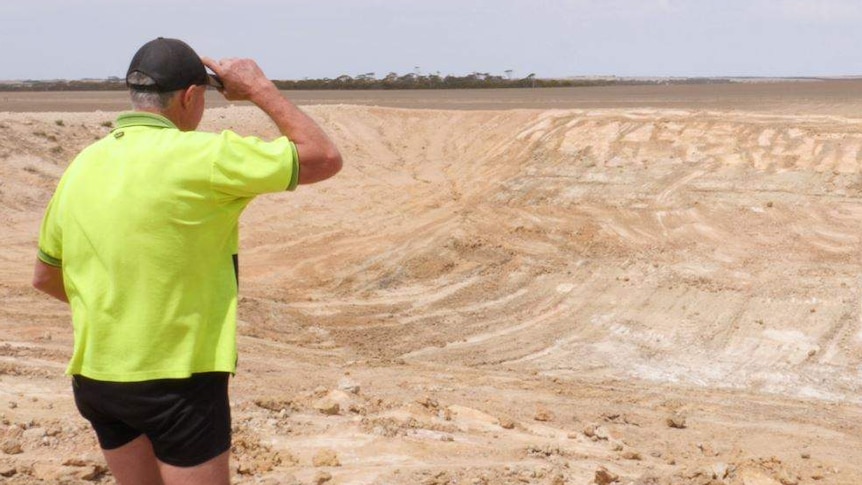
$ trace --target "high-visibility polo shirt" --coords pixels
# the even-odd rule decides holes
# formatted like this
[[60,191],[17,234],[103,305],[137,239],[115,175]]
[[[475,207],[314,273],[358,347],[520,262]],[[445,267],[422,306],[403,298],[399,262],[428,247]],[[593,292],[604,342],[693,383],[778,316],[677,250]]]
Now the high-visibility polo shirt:
[[179,130],[170,120],[155,114],[137,112],[119,115],[116,127],[109,135],[83,150],[66,169],[48,206],[40,231],[38,256],[41,261],[61,268],[73,318],[74,348],[67,374],[80,374],[93,379],[120,382],[187,377],[194,373],[215,371],[234,372],[237,358],[236,336],[237,279],[234,257],[238,251],[238,218],[255,195],[294,189],[298,182],[299,164],[295,145],[284,136],[270,142],[224,130],[221,134]]

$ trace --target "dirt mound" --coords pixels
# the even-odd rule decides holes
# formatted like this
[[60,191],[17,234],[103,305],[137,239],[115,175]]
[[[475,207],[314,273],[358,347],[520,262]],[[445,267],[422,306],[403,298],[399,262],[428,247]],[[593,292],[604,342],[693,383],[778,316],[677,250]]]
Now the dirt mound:
[[[308,109],[337,140],[345,155],[345,171],[325,183],[255,200],[242,219],[240,370],[233,388],[239,482],[271,479],[275,483],[797,483],[859,483],[862,479],[859,413],[862,334],[860,327],[860,160],[862,121],[847,118],[672,110],[432,111],[350,106],[317,106]],[[68,465],[67,458],[96,450],[76,415],[61,372],[71,346],[66,309],[28,288],[39,220],[56,181],[72,154],[110,129],[111,114],[0,114],[0,215],[4,221],[0,320],[0,406],[14,402],[4,414],[9,451],[0,452],[0,474],[25,484],[40,479],[109,480],[97,456]],[[209,109],[201,128],[275,137],[274,125],[250,107]]]

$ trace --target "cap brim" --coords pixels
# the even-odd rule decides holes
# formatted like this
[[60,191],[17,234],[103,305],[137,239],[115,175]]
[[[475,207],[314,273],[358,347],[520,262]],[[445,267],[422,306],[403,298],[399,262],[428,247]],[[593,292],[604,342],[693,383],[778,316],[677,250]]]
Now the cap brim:
[[214,74],[209,74],[208,72],[207,77],[207,85],[219,90],[223,89],[224,87],[222,82],[218,76]]

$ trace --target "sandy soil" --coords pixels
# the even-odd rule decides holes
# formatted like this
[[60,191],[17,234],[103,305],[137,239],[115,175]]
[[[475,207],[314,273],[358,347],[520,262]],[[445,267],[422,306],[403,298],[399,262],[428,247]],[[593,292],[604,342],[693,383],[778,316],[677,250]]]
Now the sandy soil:
[[[639,108],[478,111],[415,110],[351,105],[311,106],[306,109],[330,131],[347,157],[344,171],[331,181],[256,200],[242,218],[240,369],[232,385],[235,441],[235,483],[336,484],[862,484],[862,344],[860,258],[862,119],[849,118],[839,97],[812,114],[797,113],[804,104],[761,111]],[[112,483],[86,423],[76,414],[64,368],[71,346],[68,309],[37,294],[28,286],[40,216],[59,176],[77,150],[108,132],[115,113],[0,113],[0,263],[0,481],[7,483]],[[202,128],[274,137],[273,125],[250,107],[220,107],[208,111]]]

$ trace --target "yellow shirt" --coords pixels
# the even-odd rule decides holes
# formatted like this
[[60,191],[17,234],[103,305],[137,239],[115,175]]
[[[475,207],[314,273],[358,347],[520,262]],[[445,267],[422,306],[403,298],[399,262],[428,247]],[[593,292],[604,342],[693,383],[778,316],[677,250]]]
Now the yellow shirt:
[[219,134],[178,130],[168,119],[154,114],[137,112],[120,115],[112,133],[82,151],[65,171],[47,209],[40,232],[38,257],[44,262],[61,268],[73,316],[74,350],[67,372],[100,380],[124,382],[187,377],[193,373],[215,371],[234,372],[237,358],[236,338],[237,277],[234,256],[238,251],[238,218],[255,195],[294,189],[298,182],[298,158],[294,144],[284,137],[268,142],[226,131]]

